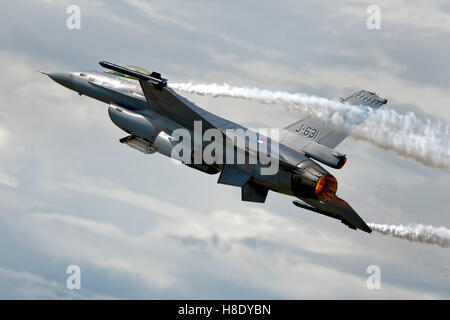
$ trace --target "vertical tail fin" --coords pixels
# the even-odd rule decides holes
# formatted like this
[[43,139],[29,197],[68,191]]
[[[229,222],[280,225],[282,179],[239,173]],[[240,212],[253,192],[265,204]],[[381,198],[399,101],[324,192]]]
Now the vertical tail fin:
[[387,103],[387,99],[384,99],[380,97],[375,93],[366,90],[362,90],[355,93],[344,99],[340,98],[342,102],[348,102],[349,104],[358,105],[366,105],[376,109]]
[[[309,116],[288,126],[285,129],[293,132],[303,137],[333,149],[348,136],[348,132],[337,131],[329,127],[317,120]],[[361,90],[344,99],[341,98],[341,102],[343,102],[355,105],[365,105],[370,107],[376,109],[387,103],[387,99],[383,99],[374,93],[366,90]]]

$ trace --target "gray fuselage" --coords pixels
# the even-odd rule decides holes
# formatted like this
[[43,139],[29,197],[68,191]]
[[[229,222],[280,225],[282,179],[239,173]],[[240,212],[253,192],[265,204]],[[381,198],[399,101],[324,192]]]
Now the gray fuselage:
[[[153,144],[159,133],[163,131],[169,135],[176,129],[183,128],[183,126],[151,109],[148,104],[137,80],[122,77],[104,72],[92,71],[87,72],[53,73],[49,75],[53,80],[70,89],[110,105],[109,112],[112,121],[127,133],[136,133],[133,127],[140,126],[137,130],[141,132],[141,136]],[[275,175],[261,175],[259,165],[244,164],[236,165],[243,171],[252,175],[252,181],[274,191],[290,195],[295,195],[292,189],[292,171],[281,167]],[[279,149],[280,158],[294,159],[294,163],[300,163],[305,161],[312,162],[305,155],[280,144]],[[200,165],[190,167],[209,173],[216,173],[220,171],[210,172],[208,168]],[[135,116],[131,121],[125,118],[127,114],[136,114],[142,117]],[[319,167],[319,172],[327,172],[314,162],[315,167]],[[224,126],[229,125],[230,121],[223,119]],[[123,111],[130,111],[124,115]]]

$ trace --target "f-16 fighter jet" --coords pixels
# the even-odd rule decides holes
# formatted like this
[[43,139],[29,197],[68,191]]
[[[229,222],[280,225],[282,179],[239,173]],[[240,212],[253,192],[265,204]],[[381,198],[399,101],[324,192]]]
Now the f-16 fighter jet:
[[[82,94],[109,104],[108,113],[113,123],[128,134],[119,141],[146,154],[158,152],[166,156],[174,158],[190,167],[209,174],[219,174],[218,183],[240,187],[243,201],[264,203],[269,190],[296,197],[293,205],[339,220],[350,228],[371,232],[370,228],[347,202],[336,195],[338,184],[336,178],[317,162],[336,169],[342,168],[346,162],[346,156],[334,149],[348,136],[349,132],[343,131],[310,117],[306,117],[282,129],[262,133],[255,129],[249,129],[204,110],[177,93],[167,85],[167,80],[156,72],[149,72],[142,68],[130,66],[125,67],[103,61],[99,63],[106,71],[73,72],[67,73],[51,73],[47,75],[61,85]],[[353,105],[362,105],[375,110],[388,102],[374,93],[362,90],[341,101]],[[214,149],[210,146],[214,142]]]

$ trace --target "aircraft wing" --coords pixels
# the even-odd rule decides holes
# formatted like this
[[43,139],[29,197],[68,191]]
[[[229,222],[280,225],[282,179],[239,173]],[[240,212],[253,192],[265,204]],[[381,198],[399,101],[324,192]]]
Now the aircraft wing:
[[148,104],[151,109],[165,116],[190,129],[194,129],[194,121],[202,121],[202,129],[206,130],[210,128],[237,128],[241,126],[219,117],[197,106],[185,98],[179,95],[173,90],[167,87],[167,79],[162,78],[159,73],[153,72],[149,75],[141,72],[117,65],[104,61],[99,63],[102,67],[122,73],[132,77],[138,79],[143,91]]
[[[333,149],[339,144],[348,136],[349,132],[336,130],[329,127],[325,124],[309,116],[286,127],[285,129],[293,132],[308,141],[312,141],[330,148]],[[342,102],[347,102],[354,105],[365,105],[370,107],[376,109],[387,103],[387,100],[381,98],[374,93],[365,90],[361,90],[353,94],[345,99],[341,99]]]
[[370,233],[372,232],[371,228],[367,225],[351,206],[344,200],[334,195],[335,196],[328,199],[321,200],[309,199],[302,199],[305,203],[298,200],[293,201],[294,205],[312,211],[340,220],[349,227],[353,229],[359,229],[364,231]]

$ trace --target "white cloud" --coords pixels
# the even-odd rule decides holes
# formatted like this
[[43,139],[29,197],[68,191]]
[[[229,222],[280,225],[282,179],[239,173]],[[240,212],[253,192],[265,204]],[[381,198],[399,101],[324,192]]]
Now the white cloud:
[[[390,25],[399,25],[410,28],[415,31],[420,30],[423,32],[450,32],[450,14],[441,8],[448,2],[440,0],[436,1],[421,0],[417,1],[397,0],[378,0],[375,4],[381,8],[382,29],[388,29]],[[368,16],[365,9],[370,5],[375,3],[369,0],[364,2],[351,0],[344,5],[340,7],[340,12],[347,16],[347,20],[355,19],[360,20],[365,20]]]
[[10,137],[10,132],[5,129],[0,127],[0,149],[5,147]]
[[50,287],[54,288],[58,286],[56,282],[52,281],[49,281],[40,276],[27,272],[23,272],[5,268],[1,267],[0,268],[0,276],[28,281],[44,285]]
[[[308,12],[298,3],[277,4],[276,9],[262,2],[261,9],[244,19],[248,8],[243,8],[239,17],[231,14],[228,3],[187,3],[173,10],[161,2],[152,2],[148,12],[137,18],[140,8],[120,3],[81,4],[87,29],[67,34],[61,31],[65,10],[61,9],[36,5],[36,15],[29,15],[28,30],[17,8],[20,25],[9,24],[18,32],[2,34],[4,48],[12,48],[0,53],[3,68],[0,89],[2,99],[1,118],[7,119],[9,141],[0,145],[0,170],[18,183],[16,188],[0,188],[1,240],[9,245],[3,248],[8,268],[24,270],[61,285],[58,276],[45,271],[76,262],[95,278],[87,279],[93,291],[112,292],[119,287],[123,297],[231,298],[235,297],[340,298],[413,298],[448,297],[448,259],[441,249],[353,231],[333,220],[292,207],[292,198],[271,193],[264,205],[241,203],[238,189],[215,185],[215,177],[204,176],[187,168],[173,166],[161,156],[146,157],[119,144],[116,140],[124,134],[110,123],[104,105],[61,87],[36,71],[44,66],[49,70],[93,66],[100,55],[137,63],[158,61],[158,70],[172,73],[171,77],[192,77],[206,81],[228,81],[232,84],[296,90],[307,88],[340,94],[357,84],[402,101],[433,102],[437,109],[430,112],[442,115],[448,96],[437,87],[423,88],[396,75],[414,67],[392,57],[382,42],[377,54],[340,42],[342,36],[360,37],[358,29],[349,29],[346,35],[321,29],[320,21],[333,21],[334,17],[323,8],[332,6],[329,2]],[[405,223],[450,224],[447,213],[450,199],[443,197],[449,178],[348,139],[342,145],[342,150],[348,152],[349,162],[341,171],[331,170],[338,177],[340,194],[368,221],[380,223]],[[253,104],[195,98],[201,105],[241,123],[254,121],[282,126],[292,122],[293,115],[281,109]],[[55,297],[53,287],[26,280],[11,281],[5,275],[0,283],[16,289],[18,297]],[[367,264],[378,263],[382,269],[382,290],[376,292],[365,289]],[[360,72],[352,71],[361,55],[377,63]],[[313,17],[308,23],[290,14],[296,10]],[[144,22],[156,23],[155,29],[139,29]],[[360,21],[341,20],[365,24],[364,9]],[[107,22],[109,34],[100,33]],[[30,252],[17,259],[16,252]],[[425,83],[424,79],[417,76],[417,83]],[[153,45],[149,57],[148,40]],[[347,16],[337,11],[340,19]],[[279,35],[274,38],[271,29]]]
[[52,280],[49,280],[39,275],[25,271],[20,271],[0,266],[0,280],[3,283],[7,282],[10,285],[6,288],[4,287],[0,289],[0,298],[5,299],[70,299],[113,299],[116,297],[104,295],[100,295],[93,293],[88,290],[76,291],[66,289],[64,281],[60,283]]
[[[253,208],[245,211],[214,210],[210,212],[192,211],[147,195],[130,191],[120,185],[83,179],[61,184],[71,191],[96,197],[100,196],[116,203],[125,203],[129,206],[145,209],[155,221],[150,228],[139,234],[128,233],[114,224],[57,213],[33,213],[29,222],[38,238],[45,241],[44,247],[55,256],[70,256],[73,261],[87,262],[105,270],[123,272],[140,277],[148,287],[172,290],[176,287],[181,292],[190,292],[196,285],[185,283],[180,273],[196,268],[201,261],[192,261],[190,257],[197,256],[199,252],[206,256],[212,272],[217,277],[224,278],[236,284],[243,282],[276,296],[289,297],[350,297],[357,295],[361,298],[401,297],[408,298],[430,298],[439,296],[428,292],[420,292],[384,281],[382,292],[368,291],[365,286],[366,276],[363,270],[357,274],[321,264],[315,259],[305,258],[311,255],[325,256],[337,254],[352,257],[364,255],[365,247],[346,238],[338,238],[320,231],[313,231],[298,220],[281,216],[266,210]],[[54,237],[67,239],[63,244],[53,242]]]
[[3,185],[8,187],[15,188],[18,186],[19,182],[17,178],[8,174],[4,172],[0,171],[0,185]]
[[[194,26],[187,22],[185,20],[180,14],[176,14],[177,12],[186,15],[185,11],[186,7],[183,2],[169,1],[156,1],[150,2],[138,0],[125,0],[125,2],[134,7],[139,11],[144,12],[149,18],[158,23],[173,25],[179,27],[188,31],[195,31],[196,29]],[[178,8],[175,10],[173,9],[175,4]],[[166,12],[170,10],[170,13]]]

